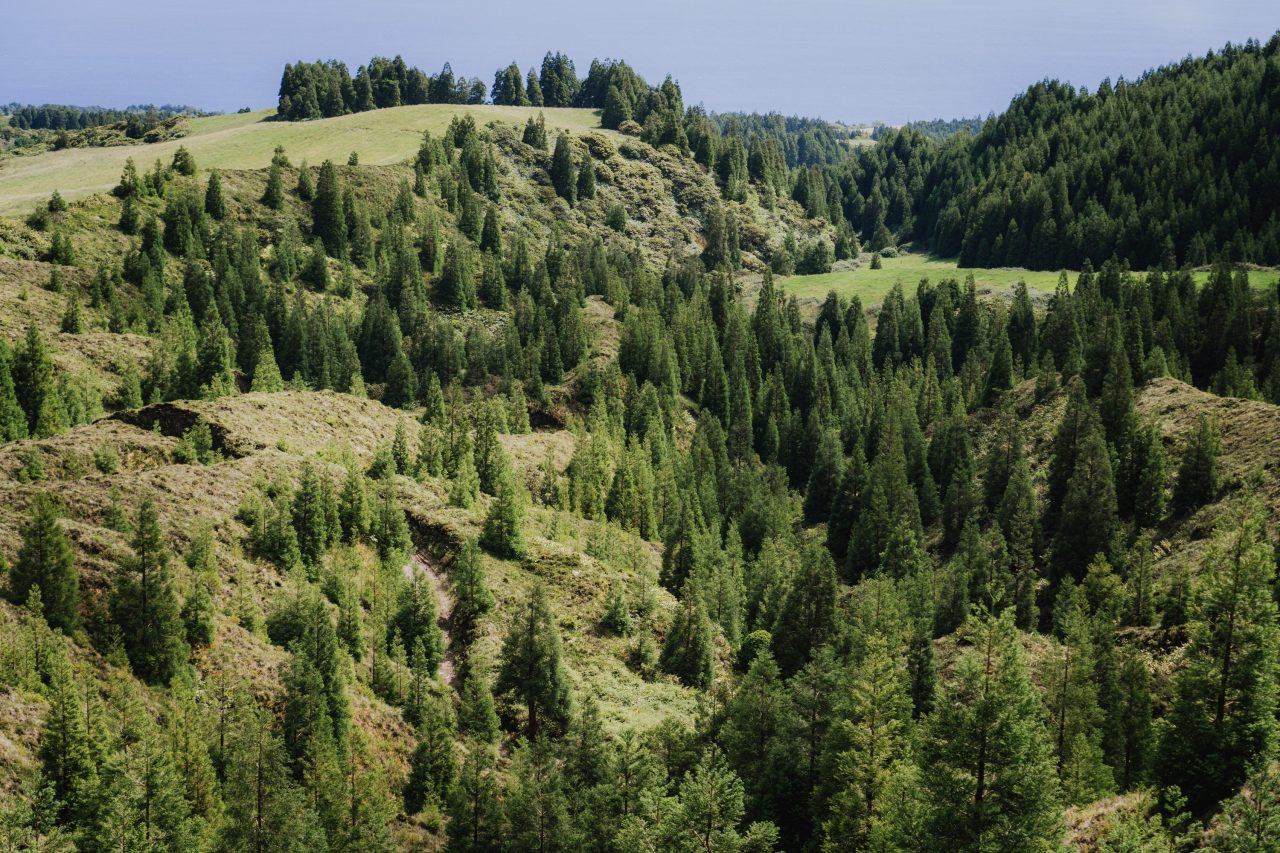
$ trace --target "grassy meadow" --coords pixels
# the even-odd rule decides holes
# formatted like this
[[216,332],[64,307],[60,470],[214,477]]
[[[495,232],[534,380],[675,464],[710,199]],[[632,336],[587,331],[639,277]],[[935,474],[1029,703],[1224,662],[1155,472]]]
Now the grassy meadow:
[[354,150],[363,164],[384,165],[404,161],[417,152],[423,131],[442,132],[455,115],[471,114],[480,125],[495,121],[523,125],[527,118],[543,112],[550,132],[560,129],[576,132],[600,129],[598,112],[590,109],[545,109],[524,107],[430,104],[375,110],[308,122],[268,122],[275,109],[191,119],[186,137],[148,145],[66,149],[26,157],[16,156],[0,161],[0,214],[23,214],[56,190],[69,200],[112,189],[117,182],[126,160],[132,156],[143,172],[158,158],[167,163],[179,146],[187,146],[201,169],[265,169],[277,144],[284,147],[295,165],[305,159],[314,166],[326,159],[344,162]]
[[[865,259],[856,269],[837,270],[830,273],[787,277],[778,280],[781,287],[789,294],[793,294],[802,302],[815,301],[820,302],[833,290],[845,298],[856,294],[866,306],[879,304],[895,284],[901,283],[909,295],[921,279],[926,278],[935,283],[953,277],[963,281],[969,274],[973,275],[979,291],[1000,294],[1008,293],[1019,280],[1024,281],[1034,297],[1036,293],[1051,294],[1056,286],[1060,273],[1056,271],[1036,271],[1019,268],[959,268],[955,259],[940,258],[922,254],[905,254],[898,257],[882,259],[882,268],[874,271]],[[1249,272],[1251,287],[1272,285],[1280,276],[1277,271],[1256,270]],[[1201,270],[1194,273],[1197,284],[1202,285],[1208,280],[1209,272]],[[1073,287],[1079,272],[1068,271],[1069,281]]]

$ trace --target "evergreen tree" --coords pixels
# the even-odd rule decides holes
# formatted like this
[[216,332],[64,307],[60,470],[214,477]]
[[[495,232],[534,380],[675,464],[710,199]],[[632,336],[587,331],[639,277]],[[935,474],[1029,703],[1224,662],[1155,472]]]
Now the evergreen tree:
[[679,605],[661,651],[659,664],[664,671],[673,675],[689,686],[707,688],[712,684],[715,664],[711,622],[707,615],[702,597],[691,578],[686,581],[681,592]]
[[833,727],[829,745],[833,752],[831,786],[833,793],[823,825],[824,850],[834,851],[867,849],[875,835],[877,826],[894,805],[886,800],[896,763],[906,758],[912,705],[906,691],[907,673],[882,636],[876,634],[868,638],[865,656],[855,669],[850,690],[838,711],[840,717]]
[[553,730],[562,730],[568,721],[570,706],[570,685],[561,658],[561,643],[558,627],[543,585],[537,582],[514,616],[502,646],[500,667],[495,686],[495,694],[509,696],[523,704],[526,711],[526,733],[531,738],[536,738],[544,724]]
[[504,463],[498,476],[495,498],[485,519],[480,541],[484,548],[497,556],[507,558],[521,558],[526,554],[526,547],[522,533],[525,499],[522,488],[517,481],[509,463]]
[[218,171],[215,169],[210,172],[205,195],[204,206],[206,214],[218,221],[225,219],[228,214],[228,207],[222,191],[221,179]]
[[1097,686],[1094,682],[1094,655],[1087,616],[1077,601],[1069,610],[1064,621],[1062,646],[1048,658],[1044,677],[1051,735],[1064,797],[1068,802],[1079,804],[1093,801],[1108,792],[1111,784],[1109,770],[1102,764],[1101,734],[1102,712],[1099,706]]
[[450,849],[466,853],[483,853],[502,848],[504,841],[502,805],[500,799],[495,750],[483,744],[476,744],[468,752],[449,795],[448,808],[449,817],[448,830]]
[[42,776],[51,784],[58,811],[57,819],[73,824],[85,825],[93,817],[98,801],[98,751],[92,741],[87,725],[79,686],[65,646],[59,642],[54,645],[49,667],[48,703],[49,709],[40,739],[39,748]]
[[482,556],[476,539],[468,539],[462,546],[449,571],[449,580],[454,602],[451,617],[452,628],[465,640],[473,635],[479,619],[494,608],[494,598],[486,582]]
[[282,166],[274,157],[268,171],[268,178],[262,199],[262,203],[272,210],[279,210],[283,207],[284,199],[284,192]]
[[425,703],[424,712],[418,726],[418,741],[410,761],[410,773],[403,792],[406,813],[418,814],[428,802],[442,806],[453,783],[457,768],[454,740],[455,733],[452,709],[446,698],[433,696]]
[[496,743],[500,735],[499,722],[494,705],[494,699],[487,679],[471,666],[462,686],[458,716],[458,727],[460,732],[479,743],[488,744]]
[[1219,485],[1217,462],[1221,448],[1217,429],[1214,423],[1208,416],[1203,415],[1198,419],[1195,431],[1181,460],[1173,495],[1173,510],[1178,513],[1187,513],[1213,500],[1216,496]]
[[27,520],[21,529],[22,544],[9,574],[9,597],[16,603],[27,603],[34,588],[39,588],[42,614],[49,625],[70,633],[79,625],[80,586],[71,543],[61,526],[58,507],[52,495],[43,492],[34,494],[29,508]]
[[1051,749],[1041,722],[1041,705],[1016,639],[1010,611],[983,621],[974,632],[975,647],[961,656],[955,679],[929,719],[918,760],[927,804],[926,824],[930,847],[964,850],[1057,850],[1063,830]]
[[111,617],[120,627],[124,646],[134,672],[148,682],[166,684],[186,661],[188,654],[178,600],[174,591],[170,563],[170,554],[153,500],[146,496],[139,504],[132,541],[133,556],[120,568],[111,597]]
[[513,849],[532,851],[548,851],[566,849],[570,836],[570,824],[564,787],[564,779],[550,742],[543,737],[532,740],[521,740],[513,752],[511,771],[504,796],[508,823],[511,829],[510,843]]
[[1086,566],[1100,553],[1109,559],[1114,555],[1114,540],[1118,524],[1114,483],[1109,452],[1101,430],[1095,426],[1082,439],[1064,499],[1054,546],[1054,566],[1057,578],[1068,577],[1082,580]]
[[800,564],[800,571],[792,581],[773,627],[772,635],[774,654],[784,675],[789,677],[803,666],[820,646],[832,640],[835,636],[837,584],[834,563],[826,549],[815,542],[806,543]]
[[27,418],[18,397],[13,374],[14,362],[7,341],[0,341],[0,443],[26,438],[28,434]]
[[550,178],[557,195],[566,200],[571,207],[576,203],[578,181],[574,161],[571,142],[567,134],[562,133],[558,136],[554,150],[549,171]]
[[1176,679],[1173,703],[1161,726],[1157,770],[1161,783],[1178,785],[1195,813],[1206,812],[1241,784],[1254,757],[1269,754],[1276,735],[1277,681],[1277,614],[1271,585],[1275,570],[1275,556],[1263,533],[1264,525],[1257,502],[1251,498],[1225,520],[1203,564],[1188,630],[1191,637],[1186,666]]
[[24,340],[16,349],[12,371],[17,400],[26,414],[28,434],[41,437],[50,435],[47,416],[45,428],[41,430],[41,416],[50,409],[61,407],[55,382],[52,359],[43,338],[33,322],[28,327]]
[[313,220],[312,233],[322,241],[325,249],[331,257],[342,257],[346,247],[346,224],[342,206],[342,190],[336,168],[331,160],[326,160],[320,168],[314,196],[311,202]]
[[596,179],[594,167],[589,154],[577,169],[576,199],[594,199],[596,191]]

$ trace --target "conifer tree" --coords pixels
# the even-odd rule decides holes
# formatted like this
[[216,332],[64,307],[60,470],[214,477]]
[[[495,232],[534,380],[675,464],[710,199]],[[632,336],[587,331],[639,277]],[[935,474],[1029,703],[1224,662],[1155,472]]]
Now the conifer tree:
[[895,763],[905,759],[912,707],[906,691],[907,673],[882,636],[874,633],[868,640],[865,655],[855,670],[849,692],[841,701],[838,720],[833,726],[829,748],[833,751],[831,787],[834,792],[823,825],[824,849],[835,851],[866,849],[873,837],[878,823],[892,806],[886,799]]
[[833,639],[835,634],[837,584],[834,563],[826,549],[815,542],[809,542],[805,546],[800,563],[800,571],[793,580],[783,601],[772,632],[774,654],[784,675],[788,677],[801,668],[819,647]]
[[1201,814],[1243,783],[1250,761],[1272,749],[1276,733],[1278,633],[1276,603],[1270,587],[1275,570],[1274,553],[1264,534],[1264,522],[1256,499],[1251,497],[1225,519],[1200,570],[1199,584],[1188,628],[1190,636],[1187,665],[1176,680],[1174,701],[1162,724],[1157,762],[1160,782],[1179,785],[1193,811]]
[[685,582],[681,592],[679,606],[662,648],[659,663],[664,672],[674,675],[689,686],[705,688],[711,685],[714,675],[714,653],[711,624],[701,595],[691,578]]
[[1085,569],[1098,553],[1110,558],[1114,556],[1114,540],[1118,523],[1114,483],[1109,452],[1101,430],[1095,425],[1082,439],[1064,499],[1056,537],[1054,541],[1054,566],[1057,577],[1083,578]]
[[370,532],[375,541],[380,560],[385,564],[391,564],[403,559],[413,545],[405,514],[396,497],[394,480],[388,479],[381,484],[372,512]]
[[596,192],[596,179],[594,167],[589,154],[577,169],[576,199],[594,199]]
[[542,737],[530,740],[521,740],[513,751],[511,771],[507,781],[504,799],[508,824],[511,829],[511,847],[523,850],[553,850],[566,848],[570,839],[570,823],[565,792],[565,781],[550,740]]
[[43,338],[33,322],[28,327],[24,340],[16,349],[12,370],[16,396],[26,415],[28,434],[43,437],[52,433],[40,429],[41,414],[52,406],[60,407],[53,375],[53,362]]
[[59,521],[60,514],[54,498],[45,492],[34,494],[29,508],[27,521],[21,529],[22,544],[9,574],[8,584],[10,598],[17,603],[26,603],[35,587],[39,587],[42,614],[49,625],[70,633],[79,625],[80,586],[71,544]]
[[447,698],[440,696],[429,696],[417,727],[418,741],[410,760],[410,772],[403,791],[405,810],[408,814],[418,814],[427,803],[442,805],[453,783],[457,768],[454,740],[455,728],[452,709]]
[[497,556],[507,558],[521,558],[527,553],[522,530],[525,507],[525,499],[522,488],[517,481],[509,463],[504,462],[499,473],[495,490],[495,498],[485,519],[480,541],[484,548]]
[[204,202],[205,213],[214,219],[220,221],[226,218],[228,211],[227,203],[222,191],[221,179],[217,169],[210,171]]
[[561,659],[561,643],[559,631],[545,588],[541,583],[537,583],[515,613],[502,646],[499,669],[494,693],[510,696],[523,705],[526,712],[526,732],[528,737],[537,738],[544,724],[553,730],[562,730],[568,721],[570,708],[570,684]]
[[494,698],[487,679],[472,665],[468,669],[461,692],[458,714],[458,726],[460,733],[482,744],[496,744],[500,734],[499,723],[494,704]]
[[7,341],[0,341],[0,443],[26,438],[28,434],[28,427],[26,414],[21,405],[17,393],[13,374],[14,362]]
[[973,634],[975,646],[961,657],[956,676],[928,721],[918,762],[926,800],[926,829],[930,847],[969,850],[1057,850],[1063,827],[1050,745],[1041,722],[1041,704],[1015,636],[1010,610],[1001,616],[984,620]]
[[[330,528],[327,503],[332,503],[332,486],[327,479],[327,475],[318,473],[309,462],[303,465],[298,488],[293,497],[292,522],[297,535],[298,546],[304,563],[313,568],[319,565],[329,544],[336,538],[336,531]],[[327,490],[328,500],[324,497]]]
[[342,192],[336,168],[331,160],[326,160],[321,166],[311,204],[313,220],[312,233],[321,240],[327,253],[333,257],[342,257],[346,247],[346,224],[342,206]]
[[572,150],[572,145],[567,134],[563,133],[558,136],[552,157],[552,161],[549,170],[551,181],[557,195],[566,200],[571,207],[576,203],[578,182]]
[[95,752],[86,723],[80,689],[69,657],[63,644],[56,643],[49,663],[48,714],[40,737],[39,752],[42,774],[51,784],[59,819],[84,826],[93,816],[97,806],[99,779]]
[[284,202],[284,192],[282,166],[274,157],[269,169],[267,182],[262,199],[262,203],[272,210],[280,210]]
[[112,618],[121,629],[123,643],[133,669],[140,678],[153,683],[166,684],[184,664],[188,655],[179,603],[173,588],[170,554],[153,500],[145,496],[138,508],[131,545],[134,553],[120,568],[111,597]]
[[451,626],[465,641],[473,635],[479,618],[491,611],[494,605],[494,598],[486,582],[483,559],[476,539],[468,539],[463,545],[449,570],[449,580],[454,602],[451,614]]
[[747,672],[727,708],[720,739],[730,762],[742,776],[747,794],[748,811],[752,814],[773,813],[778,808],[777,793],[786,788],[792,756],[789,751],[788,736],[793,713],[789,696],[783,685],[777,665],[768,649],[763,649],[752,661]]
[[1102,717],[1094,675],[1094,655],[1087,616],[1077,601],[1065,617],[1063,643],[1048,658],[1044,677],[1051,735],[1064,797],[1068,802],[1079,804],[1091,801],[1108,792],[1111,783],[1109,770],[1103,765],[1100,741]]
[[1187,513],[1213,500],[1217,493],[1219,476],[1216,464],[1221,448],[1216,424],[1207,416],[1203,415],[1198,419],[1195,431],[1181,460],[1173,495],[1173,510],[1178,513]]
[[495,750],[484,744],[476,744],[467,754],[448,797],[448,832],[450,849],[466,853],[484,853],[503,847],[505,839]]
[[315,192],[315,188],[310,171],[305,160],[301,164],[299,171],[299,177],[296,187],[296,191],[300,199],[305,202],[310,202],[314,200]]

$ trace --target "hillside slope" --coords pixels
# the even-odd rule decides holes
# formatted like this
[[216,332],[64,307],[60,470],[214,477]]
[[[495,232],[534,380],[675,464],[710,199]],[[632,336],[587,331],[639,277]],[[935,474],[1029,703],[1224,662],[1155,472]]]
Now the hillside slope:
[[470,115],[480,124],[496,121],[522,125],[528,117],[543,113],[549,130],[613,132],[600,129],[597,110],[432,104],[391,108],[308,122],[271,121],[275,110],[190,119],[185,137],[154,144],[93,148],[76,148],[0,160],[0,216],[25,212],[56,190],[70,200],[109,190],[116,184],[127,158],[134,158],[142,169],[156,159],[168,163],[179,146],[188,148],[202,168],[257,169],[269,162],[276,146],[284,146],[296,163],[305,160],[316,166],[326,158],[345,163],[353,151],[368,165],[387,165],[408,160],[418,149],[424,130],[440,135],[455,116]]

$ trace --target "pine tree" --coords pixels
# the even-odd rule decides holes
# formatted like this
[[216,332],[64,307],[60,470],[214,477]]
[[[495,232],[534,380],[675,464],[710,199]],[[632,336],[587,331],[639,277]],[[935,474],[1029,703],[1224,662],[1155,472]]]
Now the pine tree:
[[1162,724],[1156,770],[1162,784],[1178,784],[1195,814],[1207,811],[1243,783],[1252,758],[1269,753],[1276,735],[1278,629],[1275,600],[1270,587],[1275,570],[1275,555],[1264,534],[1264,521],[1256,499],[1248,498],[1243,506],[1231,513],[1224,521],[1203,564],[1188,630],[1191,638],[1185,668],[1176,679],[1173,703]]
[[39,751],[42,774],[51,784],[58,805],[59,819],[68,823],[84,825],[93,816],[97,802],[98,787],[97,756],[88,730],[79,686],[65,646],[60,642],[55,644],[49,665],[48,712],[40,738]]
[[174,591],[170,563],[170,554],[153,500],[146,496],[139,504],[131,545],[134,553],[121,567],[111,597],[112,619],[120,626],[124,646],[135,674],[148,682],[166,684],[185,663],[188,653],[178,600]]
[[17,603],[26,603],[34,588],[39,587],[43,615],[49,625],[70,633],[79,625],[80,586],[71,543],[59,522],[60,514],[54,497],[42,492],[34,495],[29,508],[27,522],[21,529],[22,544],[9,574],[9,596]]
[[1057,851],[1063,827],[1050,745],[1041,722],[1041,706],[1013,628],[1010,610],[1000,617],[986,619],[973,633],[974,647],[960,658],[956,677],[928,721],[918,761],[927,804],[926,827],[931,849]]
[[468,539],[463,545],[449,570],[449,580],[454,602],[451,614],[451,626],[465,642],[473,636],[479,619],[494,608],[494,597],[486,582],[483,559],[476,539]]
[[1216,496],[1219,485],[1217,462],[1221,449],[1217,428],[1213,421],[1206,415],[1202,415],[1197,422],[1196,429],[1181,460],[1173,495],[1173,510],[1177,513],[1188,513],[1213,500]]
[[515,614],[502,646],[500,667],[495,686],[496,694],[508,694],[523,704],[526,710],[526,731],[529,738],[536,738],[544,724],[554,730],[561,729],[568,723],[570,704],[570,684],[561,659],[561,644],[559,632],[544,586],[537,582]]
[[312,229],[313,234],[322,241],[328,254],[333,257],[342,257],[346,247],[346,224],[342,206],[342,192],[336,168],[331,160],[326,160],[321,166],[312,203],[313,224]]
[[66,334],[82,334],[84,330],[83,318],[81,313],[79,295],[73,289],[68,298],[65,311],[60,322],[60,331]]
[[689,579],[685,582],[681,592],[679,606],[662,648],[659,663],[663,671],[673,675],[689,686],[707,688],[712,684],[715,664],[711,622],[707,615],[703,599],[693,580]]
[[454,740],[455,730],[452,707],[446,697],[430,696],[424,705],[424,710],[417,725],[418,741],[410,761],[410,771],[403,790],[405,810],[408,814],[418,814],[427,803],[442,805],[453,783],[457,768]]
[[313,569],[320,564],[328,545],[336,538],[337,531],[331,529],[324,493],[328,491],[330,503],[332,499],[332,485],[328,482],[326,474],[318,473],[310,463],[305,463],[302,469],[298,488],[293,497],[292,522],[297,535],[299,550],[305,564]]
[[594,199],[596,192],[596,179],[594,167],[589,154],[577,169],[576,194],[576,199]]
[[246,853],[264,853],[269,850],[284,853],[305,853],[327,849],[324,832],[310,801],[290,774],[279,737],[273,733],[270,719],[265,711],[251,707],[240,710],[239,723],[228,739],[224,791],[227,819],[221,824],[221,848]]
[[570,836],[570,824],[564,787],[565,781],[550,742],[544,737],[519,742],[512,755],[512,765],[504,796],[510,835],[510,843],[513,849],[532,851],[549,851],[567,848]]
[[834,563],[826,549],[815,542],[809,542],[805,546],[800,565],[800,571],[792,581],[777,617],[772,634],[774,655],[783,674],[788,677],[800,669],[820,646],[832,640],[835,636],[836,602],[837,584]]
[[906,691],[907,673],[882,636],[874,633],[868,640],[864,657],[855,669],[850,690],[838,710],[839,718],[833,727],[829,748],[833,751],[831,787],[834,791],[823,826],[824,850],[837,851],[867,849],[877,824],[892,805],[886,798],[892,777],[894,764],[905,757],[911,714],[911,704]]
[[41,415],[52,406],[61,408],[53,375],[53,362],[43,338],[33,322],[28,327],[24,340],[16,349],[12,370],[16,396],[26,415],[28,435],[44,437],[52,433],[40,429]]
[[315,188],[310,171],[305,160],[301,164],[299,171],[299,177],[296,187],[296,191],[300,199],[305,202],[309,202],[313,201],[315,194]]
[[730,763],[744,777],[749,813],[754,814],[773,813],[780,804],[777,800],[777,792],[786,788],[788,767],[791,759],[787,741],[793,713],[789,696],[783,685],[777,665],[768,649],[762,649],[750,664],[748,671],[728,705],[720,738]]
[[206,214],[218,221],[225,219],[228,214],[228,207],[222,191],[221,180],[219,173],[216,169],[210,172],[205,195],[204,206]]
[[459,310],[467,310],[474,307],[476,302],[476,292],[471,254],[457,240],[449,243],[445,253],[443,273],[435,289],[435,295],[438,302],[447,307]]
[[1094,681],[1094,655],[1087,617],[1078,601],[1066,616],[1062,645],[1048,658],[1044,675],[1051,736],[1064,796],[1067,802],[1077,804],[1089,802],[1110,791],[1110,773],[1102,762],[1102,750],[1100,745],[1102,714]]
[[495,750],[483,744],[476,744],[469,750],[449,795],[448,804],[449,821],[448,825],[449,849],[465,853],[484,853],[504,847],[503,817],[499,789]]
[[525,555],[526,549],[522,531],[525,499],[522,488],[517,481],[509,463],[504,463],[496,483],[496,496],[485,519],[480,541],[484,548],[499,557],[518,559]]
[[284,192],[282,166],[274,157],[269,168],[268,177],[262,201],[268,208],[279,211],[283,206],[284,200]]
[[1054,569],[1058,578],[1071,577],[1078,580],[1083,578],[1085,569],[1098,553],[1110,559],[1114,556],[1115,536],[1118,524],[1115,491],[1110,455],[1103,434],[1095,424],[1082,439],[1063,501],[1054,547]]
[[577,199],[577,185],[578,181],[572,151],[572,145],[567,134],[562,133],[558,136],[554,150],[549,171],[550,178],[557,195],[566,200],[571,207],[575,204]]
[[27,418],[17,395],[13,372],[14,362],[7,341],[0,340],[0,443],[26,438],[28,434]]
[[380,560],[386,565],[394,564],[402,560],[412,547],[412,542],[405,514],[396,497],[394,480],[388,479],[381,484],[373,509],[370,532],[375,541]]
[[482,744],[492,744],[497,742],[500,734],[499,723],[495,708],[493,695],[487,679],[471,665],[462,687],[458,715],[458,726],[460,733]]

